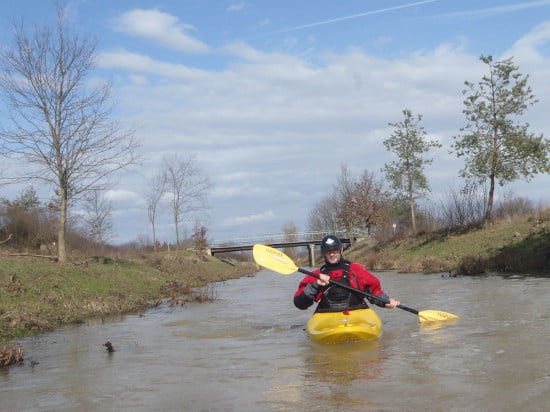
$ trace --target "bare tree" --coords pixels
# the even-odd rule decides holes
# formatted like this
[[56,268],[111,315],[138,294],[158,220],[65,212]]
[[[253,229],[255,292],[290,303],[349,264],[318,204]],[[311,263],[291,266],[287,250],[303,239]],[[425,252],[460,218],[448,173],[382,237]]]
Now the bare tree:
[[353,232],[356,212],[356,208],[354,204],[354,180],[349,170],[346,166],[341,166],[341,173],[337,180],[337,183],[334,190],[336,201],[337,209],[335,212],[338,218],[339,226],[345,230],[349,236]]
[[345,229],[351,239],[354,228],[364,230],[370,233],[370,228],[374,225],[378,225],[386,222],[389,218],[389,194],[385,189],[382,181],[376,179],[374,175],[365,170],[359,178],[353,178],[348,168],[343,166],[336,186],[334,195],[337,200],[337,209],[336,214],[341,227]]
[[353,197],[354,219],[354,226],[364,230],[370,234],[371,232],[371,227],[383,225],[389,221],[391,213],[391,204],[390,193],[384,188],[384,183],[381,179],[377,179],[375,175],[365,170],[361,176],[354,183]]
[[335,233],[338,229],[338,221],[336,212],[337,210],[337,202],[333,193],[325,197],[319,202],[314,207],[309,213],[307,227],[309,231],[331,233]]
[[148,217],[152,227],[153,243],[154,252],[157,252],[156,222],[157,209],[166,191],[166,174],[161,171],[153,176],[147,188],[146,198]]
[[211,186],[209,179],[202,175],[202,171],[196,166],[195,155],[191,155],[187,158],[183,158],[177,154],[163,158],[166,183],[166,190],[170,197],[176,238],[176,249],[180,250],[180,224],[182,223],[184,215],[206,209],[205,202],[207,191]]
[[84,219],[87,231],[92,240],[103,247],[113,236],[112,213],[112,202],[106,199],[100,193],[100,191],[94,190],[87,197],[84,207],[86,212],[86,216]]
[[340,174],[331,194],[322,199],[309,214],[308,225],[308,230],[332,233],[344,231],[352,238],[352,234],[355,229],[370,231],[371,226],[385,224],[389,218],[390,208],[390,195],[385,189],[382,181],[376,179],[375,175],[365,170],[359,178],[354,178],[346,166],[342,166]]
[[0,50],[0,89],[6,97],[12,128],[8,130],[0,130],[3,154],[27,162],[28,166],[17,176],[10,178],[17,181],[26,180],[41,181],[55,190],[59,218],[57,232],[59,262],[67,261],[66,235],[68,212],[71,202],[90,190],[100,189],[105,177],[136,162],[135,152],[138,146],[131,132],[122,131],[112,119],[111,88],[109,84],[89,84],[88,79],[94,66],[96,51],[96,42],[72,32],[65,19],[63,8],[57,3],[57,21],[53,27],[45,26],[28,33],[23,24],[14,23],[14,46]]

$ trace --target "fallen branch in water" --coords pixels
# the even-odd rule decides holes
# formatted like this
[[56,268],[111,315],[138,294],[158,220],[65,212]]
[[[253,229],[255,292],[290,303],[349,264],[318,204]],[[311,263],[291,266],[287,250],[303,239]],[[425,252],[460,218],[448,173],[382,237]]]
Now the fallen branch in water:
[[23,352],[22,347],[18,344],[16,344],[11,347],[5,346],[0,349],[0,367],[6,367],[14,364],[18,364],[23,362]]

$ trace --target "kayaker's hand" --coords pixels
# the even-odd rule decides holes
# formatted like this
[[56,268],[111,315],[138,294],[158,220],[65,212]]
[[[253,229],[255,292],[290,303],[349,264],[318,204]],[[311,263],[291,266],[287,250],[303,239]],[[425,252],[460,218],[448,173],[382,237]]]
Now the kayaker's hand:
[[392,298],[390,298],[389,301],[390,302],[385,305],[386,308],[394,308],[401,303],[399,302],[401,301],[396,300]]
[[324,274],[320,274],[320,279],[319,279],[316,281],[317,285],[322,286],[326,286],[329,284],[330,278],[328,275]]

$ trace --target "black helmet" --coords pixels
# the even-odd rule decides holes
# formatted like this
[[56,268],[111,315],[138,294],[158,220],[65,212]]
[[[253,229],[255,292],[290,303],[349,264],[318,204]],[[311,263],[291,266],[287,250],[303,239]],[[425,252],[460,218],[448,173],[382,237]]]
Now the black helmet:
[[342,244],[339,238],[333,235],[326,235],[321,241],[321,251],[323,254],[330,250],[332,250],[336,249],[341,250],[342,248]]

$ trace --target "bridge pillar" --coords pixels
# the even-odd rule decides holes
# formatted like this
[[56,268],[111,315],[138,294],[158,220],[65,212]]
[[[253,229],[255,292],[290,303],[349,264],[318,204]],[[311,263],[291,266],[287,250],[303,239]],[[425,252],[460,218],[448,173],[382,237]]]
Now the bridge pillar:
[[315,244],[308,244],[308,248],[309,264],[310,267],[314,267],[315,265]]

